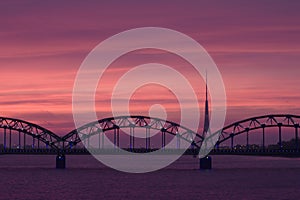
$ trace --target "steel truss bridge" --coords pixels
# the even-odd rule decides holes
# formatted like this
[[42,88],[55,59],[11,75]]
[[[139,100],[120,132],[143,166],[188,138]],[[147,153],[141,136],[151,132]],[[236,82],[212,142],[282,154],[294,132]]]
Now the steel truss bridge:
[[[200,134],[178,124],[174,122],[164,120],[157,118],[152,118],[145,116],[120,116],[113,118],[107,118],[86,124],[79,128],[70,132],[63,137],[59,136],[51,131],[36,124],[21,120],[12,118],[0,117],[0,153],[55,153],[59,152],[68,153],[74,153],[87,152],[84,147],[91,149],[98,150],[105,149],[106,144],[104,138],[105,134],[110,139],[115,146],[119,146],[128,151],[141,152],[146,152],[165,147],[171,139],[176,138],[176,145],[172,148],[180,150],[182,142],[190,142],[193,149],[200,149],[204,139]],[[262,142],[259,146],[259,151],[267,151],[266,144],[266,134],[271,134],[265,129],[278,129],[278,151],[290,151],[299,152],[299,139],[298,132],[299,130],[300,116],[287,114],[280,114],[276,115],[267,115],[250,118],[235,122],[227,126],[212,135],[221,134],[213,152],[224,151],[236,152],[235,138],[240,137],[242,134],[246,141],[245,150],[250,151],[250,146],[249,139],[250,135],[260,133]],[[294,144],[290,147],[284,147],[282,138],[285,133],[282,128],[287,128],[292,129],[294,136]],[[122,132],[122,129],[129,130],[126,138]],[[231,144],[225,148],[221,146],[227,142]],[[160,140],[159,146],[152,146]],[[142,140],[145,147],[140,146]],[[152,135],[153,131],[160,134]],[[141,133],[145,136],[141,137]],[[139,138],[135,137],[139,134]]]

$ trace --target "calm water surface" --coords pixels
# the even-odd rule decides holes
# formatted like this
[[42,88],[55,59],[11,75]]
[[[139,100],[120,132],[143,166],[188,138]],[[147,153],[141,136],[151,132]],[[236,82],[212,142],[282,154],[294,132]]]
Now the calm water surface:
[[25,155],[0,155],[0,173],[1,177],[0,186],[0,199],[113,199],[203,199],[299,199],[300,195],[300,158],[294,158],[259,157],[241,156],[213,156],[213,170],[209,171],[198,171],[198,160],[190,156],[184,156],[173,164],[162,170],[155,172],[143,174],[129,174],[116,171],[106,167],[90,156],[67,156],[67,169],[63,170],[55,170],[55,156]]

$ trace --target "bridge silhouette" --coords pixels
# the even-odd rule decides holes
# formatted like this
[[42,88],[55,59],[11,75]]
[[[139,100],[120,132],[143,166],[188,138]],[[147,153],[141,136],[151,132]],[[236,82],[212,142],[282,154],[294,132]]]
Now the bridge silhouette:
[[[165,148],[172,139],[176,139],[176,146],[172,147],[174,151],[181,148],[181,143],[187,143],[191,144],[188,152],[197,154],[205,138],[200,134],[192,130],[177,123],[156,118],[151,118],[147,116],[120,116],[115,117],[107,118],[86,124],[77,129],[73,130],[64,136],[60,136],[49,130],[36,124],[19,119],[0,117],[0,128],[2,132],[3,143],[0,148],[1,154],[58,154],[57,159],[64,158],[65,154],[88,153],[85,147],[96,152],[103,153],[107,150],[107,145],[105,142],[105,135],[113,143],[113,147],[119,147],[128,151],[139,153],[143,153],[156,150],[160,148]],[[212,152],[213,153],[257,153],[269,152],[284,153],[299,153],[299,139],[298,132],[299,128],[300,116],[288,114],[274,114],[254,117],[235,122],[224,127],[215,133],[211,134],[212,137],[218,134],[219,138]],[[267,128],[274,129],[278,129],[278,142],[276,148],[271,149],[267,149],[265,137]],[[283,140],[282,138],[285,133],[282,129],[286,127],[294,130],[294,144],[291,146],[283,145]],[[249,135],[256,134],[258,130],[261,135],[262,143],[254,148],[250,148]],[[246,145],[242,148],[238,148],[235,144],[235,138],[241,135],[245,135]],[[221,146],[228,141],[230,141],[230,146]],[[129,134],[123,134],[123,129],[128,130]],[[144,141],[144,147],[141,146],[141,141]],[[136,144],[139,140],[139,145]]]

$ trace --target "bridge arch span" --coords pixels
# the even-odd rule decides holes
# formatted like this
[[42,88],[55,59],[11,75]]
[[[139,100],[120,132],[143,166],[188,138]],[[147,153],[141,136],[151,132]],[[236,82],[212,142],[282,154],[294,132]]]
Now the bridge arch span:
[[[107,131],[112,130],[114,131],[114,142],[115,146],[119,146],[119,128],[130,128],[130,149],[134,148],[134,132],[134,128],[145,128],[146,139],[146,149],[150,149],[150,129],[161,131],[162,135],[162,145],[166,145],[166,138],[165,134],[170,134],[178,137],[178,140],[182,139],[189,142],[194,138],[192,145],[197,148],[200,148],[199,144],[203,141],[203,137],[197,133],[193,131],[174,122],[162,120],[162,119],[144,116],[133,115],[135,116],[120,116],[101,119],[97,121],[86,124],[77,129],[70,132],[61,139],[64,141],[64,148],[69,149],[75,146],[83,140],[87,139],[92,136],[96,134],[103,134]],[[99,148],[104,145],[99,143]]]
[[249,136],[250,132],[258,129],[262,129],[262,139],[263,143],[262,145],[265,149],[265,128],[278,127],[278,144],[282,149],[282,127],[289,127],[295,129],[295,146],[298,151],[299,149],[298,138],[299,140],[298,134],[300,119],[300,115],[282,114],[271,114],[269,115],[265,115],[253,117],[238,121],[226,126],[220,131],[214,134],[220,134],[219,139],[217,146],[223,143],[228,140],[231,140],[231,148],[233,148],[233,141],[235,136],[242,134],[246,134],[247,146],[249,145]]
[[[26,147],[26,136],[31,136],[33,141],[33,146],[36,138],[37,139],[37,143],[36,147],[39,148],[40,141],[51,148],[51,149],[55,149],[58,150],[59,148],[57,144],[59,143],[61,139],[60,137],[49,130],[38,125],[33,123],[18,119],[5,117],[0,117],[0,129],[3,129],[3,135],[4,133],[3,142],[3,146],[5,150],[8,146],[10,150],[12,147],[12,135],[12,131],[16,131],[18,135],[18,141],[17,145],[21,150],[21,146],[24,150]],[[21,139],[21,137],[22,132],[23,133],[23,137]],[[21,144],[21,140],[23,140],[23,144]]]

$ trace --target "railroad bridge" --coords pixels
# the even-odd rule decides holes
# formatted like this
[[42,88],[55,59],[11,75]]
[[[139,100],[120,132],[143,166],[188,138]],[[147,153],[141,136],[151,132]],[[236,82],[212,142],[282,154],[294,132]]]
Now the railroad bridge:
[[[183,144],[189,143],[190,147],[185,153],[197,154],[204,140],[203,135],[196,131],[191,130],[187,127],[184,127],[177,123],[156,118],[151,118],[147,116],[120,116],[102,119],[86,124],[75,130],[70,131],[69,133],[62,137],[47,129],[35,124],[19,119],[0,117],[0,140],[2,139],[0,150],[2,154],[57,154],[56,160],[58,168],[65,168],[65,154],[73,154],[88,153],[87,148],[90,152],[97,153],[118,153],[118,148],[135,153],[145,153],[159,149],[163,149],[167,147],[171,140],[176,140],[175,145],[166,149],[165,153],[177,153],[181,149]],[[254,117],[238,121],[226,126],[215,133],[211,133],[208,137],[212,137],[218,134],[219,138],[211,154],[288,154],[299,155],[299,137],[298,133],[299,129],[300,116],[288,114],[273,114]],[[266,141],[266,137],[269,133],[273,135],[276,129],[277,142],[273,149],[267,148]],[[260,138],[261,143],[255,145],[256,149],[250,145],[249,139],[253,135]],[[290,135],[293,134],[291,142],[288,146],[282,138],[286,135]],[[241,140],[245,140],[245,145],[237,147]],[[229,142],[230,145],[222,145]]]

